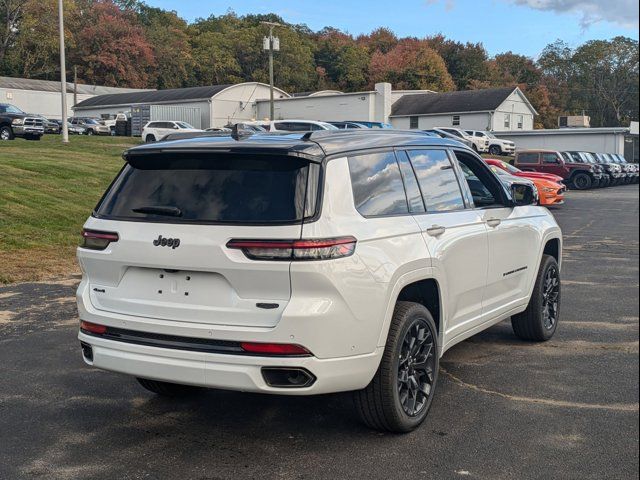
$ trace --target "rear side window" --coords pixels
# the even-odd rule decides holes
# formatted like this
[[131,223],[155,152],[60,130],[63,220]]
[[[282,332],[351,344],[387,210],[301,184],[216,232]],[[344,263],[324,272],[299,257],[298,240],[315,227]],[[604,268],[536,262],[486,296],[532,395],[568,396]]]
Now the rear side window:
[[444,212],[464,209],[465,205],[460,187],[452,164],[445,150],[412,150],[408,153],[416,173],[425,204],[428,212]]
[[315,196],[309,195],[305,210],[305,202],[308,182],[315,184],[308,190],[316,194],[319,167],[303,160],[287,157],[272,157],[225,155],[172,154],[157,158],[131,159],[95,211],[100,218],[181,223],[208,223],[253,224],[294,223],[302,220],[312,209],[315,213]]
[[400,215],[409,213],[404,187],[398,164],[394,152],[387,152],[353,156],[348,158],[349,167],[353,191],[355,207],[362,216],[377,216]]
[[520,153],[522,154],[518,154],[517,161],[517,163],[524,164],[537,164],[538,162],[539,157],[538,153]]

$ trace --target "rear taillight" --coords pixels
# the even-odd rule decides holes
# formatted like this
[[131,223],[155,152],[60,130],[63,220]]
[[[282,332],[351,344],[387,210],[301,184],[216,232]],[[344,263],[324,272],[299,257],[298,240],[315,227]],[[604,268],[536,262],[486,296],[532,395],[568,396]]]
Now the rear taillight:
[[357,240],[353,237],[342,237],[338,238],[297,240],[230,240],[227,244],[228,248],[241,250],[248,258],[256,260],[276,260],[293,261],[316,260],[326,260],[347,257],[354,253]]
[[311,353],[305,348],[296,344],[263,343],[245,342],[241,342],[240,345],[243,350],[248,353],[253,353],[261,355],[292,356],[311,356]]
[[80,321],[80,329],[84,331],[96,334],[101,334],[99,335],[106,333],[107,327],[103,325],[96,324],[84,321]]
[[90,230],[84,229],[82,232],[83,242],[81,246],[83,248],[95,250],[105,250],[109,244],[113,242],[117,242],[119,238],[118,234],[113,232],[109,232]]

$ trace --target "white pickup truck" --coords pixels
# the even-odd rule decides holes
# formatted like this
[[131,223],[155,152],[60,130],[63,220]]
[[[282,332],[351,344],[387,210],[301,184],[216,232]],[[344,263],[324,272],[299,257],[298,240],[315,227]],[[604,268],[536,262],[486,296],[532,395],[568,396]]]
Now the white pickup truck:
[[479,138],[483,140],[488,140],[489,142],[488,152],[493,155],[509,155],[511,156],[515,154],[515,146],[514,142],[497,138],[491,132],[485,131],[466,130],[466,133],[473,138]]

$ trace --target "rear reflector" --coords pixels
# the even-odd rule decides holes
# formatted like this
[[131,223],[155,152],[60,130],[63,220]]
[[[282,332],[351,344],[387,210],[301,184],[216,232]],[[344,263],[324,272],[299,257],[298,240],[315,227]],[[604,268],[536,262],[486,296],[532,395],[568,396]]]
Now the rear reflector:
[[91,333],[98,334],[102,334],[106,333],[107,329],[107,327],[103,325],[96,324],[84,321],[80,321],[80,329]]
[[346,237],[323,239],[289,240],[245,240],[231,239],[226,246],[231,249],[240,249],[248,258],[256,260],[283,260],[287,261],[312,260],[324,260],[348,257],[354,253],[357,241],[353,236]]
[[263,355],[294,356],[311,356],[311,353],[305,348],[299,345],[293,344],[260,343],[246,342],[241,342],[240,345],[245,352]]
[[97,250],[104,250],[110,243],[119,241],[119,237],[117,233],[83,229],[82,234],[83,239],[82,248]]

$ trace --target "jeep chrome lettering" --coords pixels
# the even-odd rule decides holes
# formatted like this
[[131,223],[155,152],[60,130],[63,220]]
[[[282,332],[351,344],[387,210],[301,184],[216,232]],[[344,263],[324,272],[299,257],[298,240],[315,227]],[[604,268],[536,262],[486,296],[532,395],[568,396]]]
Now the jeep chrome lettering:
[[177,248],[180,244],[180,239],[178,238],[175,239],[171,238],[164,238],[161,234],[157,239],[153,241],[153,245],[155,246],[170,247],[173,249]]

